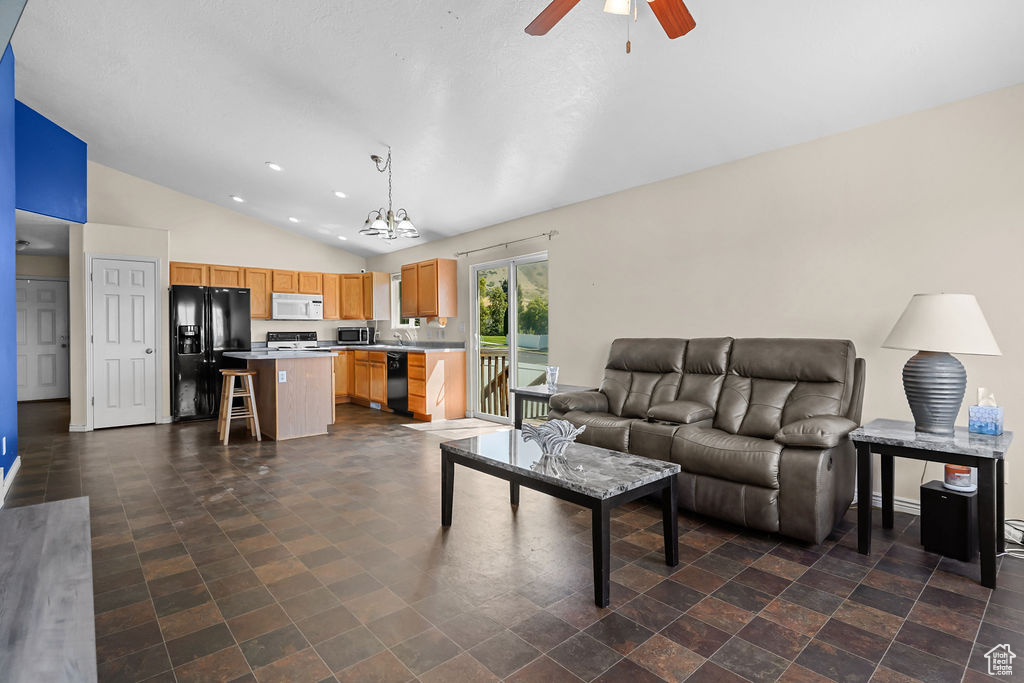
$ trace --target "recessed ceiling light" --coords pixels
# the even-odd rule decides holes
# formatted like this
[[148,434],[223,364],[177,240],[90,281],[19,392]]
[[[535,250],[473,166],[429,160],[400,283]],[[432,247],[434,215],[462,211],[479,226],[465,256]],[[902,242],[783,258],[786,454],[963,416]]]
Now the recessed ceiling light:
[[347,240],[347,237],[340,235],[337,236],[339,240],[343,240],[343,241]]
[[230,195],[230,198],[234,201],[240,203],[244,203],[245,201],[243,198],[237,195]]
[[345,193],[341,191],[335,191],[334,194],[337,198],[339,198],[343,199],[347,197],[346,193]]
[[289,217],[288,220],[293,223],[298,223],[300,222],[298,218],[294,217]]
[[268,161],[269,162],[265,162],[267,167],[272,170],[275,171],[281,171],[283,170],[281,166],[277,163]]

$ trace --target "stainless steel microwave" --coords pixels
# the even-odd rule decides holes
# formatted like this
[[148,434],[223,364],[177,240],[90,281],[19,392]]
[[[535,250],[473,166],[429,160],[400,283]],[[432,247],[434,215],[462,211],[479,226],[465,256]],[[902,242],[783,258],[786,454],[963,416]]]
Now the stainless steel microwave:
[[373,344],[375,331],[374,327],[364,326],[357,327],[339,327],[337,341],[341,344],[352,344],[356,345],[363,344]]

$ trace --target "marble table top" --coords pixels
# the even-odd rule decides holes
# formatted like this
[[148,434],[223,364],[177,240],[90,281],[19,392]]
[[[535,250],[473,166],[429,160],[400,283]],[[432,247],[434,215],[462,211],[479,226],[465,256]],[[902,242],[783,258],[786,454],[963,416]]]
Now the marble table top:
[[603,500],[665,478],[681,471],[678,464],[656,460],[577,443],[571,444],[561,460],[543,455],[539,445],[534,442],[524,442],[520,430],[498,432],[442,443],[441,450],[503,469],[522,476],[562,487],[596,499]]
[[542,398],[548,398],[556,394],[581,391],[592,391],[596,389],[595,387],[581,386],[565,384],[557,384],[553,390],[549,389],[546,384],[516,387],[512,389],[513,393],[531,397]]
[[855,442],[895,446],[955,454],[993,458],[1002,458],[1008,449],[1013,439],[1013,432],[1007,431],[997,436],[970,433],[966,427],[955,427],[955,434],[946,436],[915,432],[914,422],[886,419],[876,419],[850,433],[851,440]]

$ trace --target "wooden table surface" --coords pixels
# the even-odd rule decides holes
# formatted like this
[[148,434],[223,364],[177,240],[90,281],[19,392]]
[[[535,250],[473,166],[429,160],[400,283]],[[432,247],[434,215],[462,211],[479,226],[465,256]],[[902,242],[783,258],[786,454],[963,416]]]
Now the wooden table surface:
[[0,665],[0,680],[10,683],[64,682],[91,683],[97,681],[97,672],[94,627],[91,551],[88,498],[81,497],[0,511]]

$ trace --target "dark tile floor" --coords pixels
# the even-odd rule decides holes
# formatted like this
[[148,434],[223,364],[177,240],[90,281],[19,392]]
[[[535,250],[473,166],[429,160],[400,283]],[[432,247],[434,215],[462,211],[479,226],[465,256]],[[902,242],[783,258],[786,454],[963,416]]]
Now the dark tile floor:
[[663,565],[658,507],[638,503],[615,511],[612,609],[597,609],[592,602],[589,513],[524,488],[517,514],[507,505],[507,484],[461,468],[456,472],[454,524],[446,533],[439,526],[439,437],[402,427],[395,417],[356,407],[344,407],[329,437],[256,444],[238,435],[228,448],[217,444],[213,423],[149,426],[69,435],[66,403],[39,403],[20,407],[22,470],[6,501],[10,507],[87,494],[92,518],[97,649],[101,681],[442,681],[711,680],[959,681],[984,678],[984,651],[1001,642],[1024,654],[1024,561],[1004,560],[995,593],[962,576],[978,570],[921,552],[915,518],[899,514],[895,533],[876,531],[873,556],[855,553],[855,530],[848,520],[824,546],[810,547],[681,515],[681,564],[673,570]]

